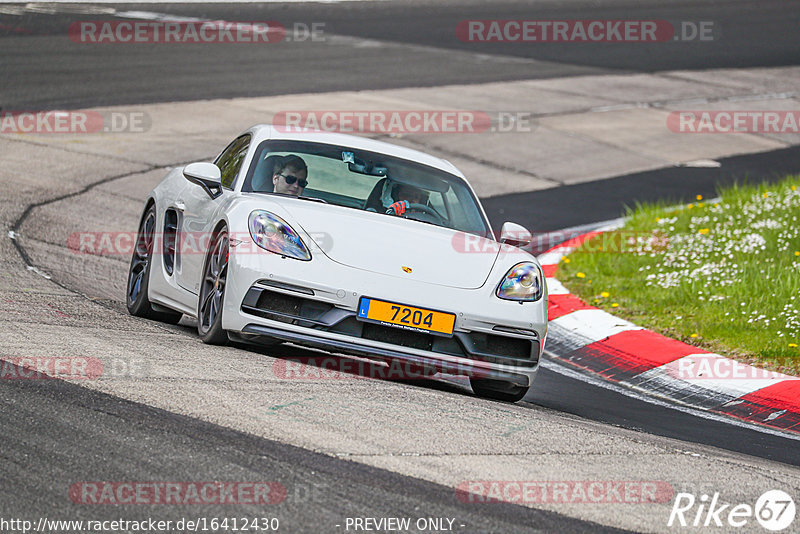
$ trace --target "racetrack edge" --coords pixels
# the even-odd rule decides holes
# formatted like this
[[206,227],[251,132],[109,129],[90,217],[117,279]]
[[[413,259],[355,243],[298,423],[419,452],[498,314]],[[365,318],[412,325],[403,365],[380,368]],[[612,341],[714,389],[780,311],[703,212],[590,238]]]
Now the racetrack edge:
[[[557,278],[558,265],[562,258],[596,235],[617,228],[617,223],[572,238],[545,251],[538,257],[545,276],[549,294],[548,317],[549,321],[548,352],[562,363],[639,391],[713,413],[729,416],[748,422],[778,430],[800,434],[800,377],[760,370],[643,328],[588,304],[569,292]],[[700,362],[717,364],[716,368],[739,369],[741,376],[705,378],[693,370],[694,376],[687,378],[680,375],[687,369],[693,369]]]

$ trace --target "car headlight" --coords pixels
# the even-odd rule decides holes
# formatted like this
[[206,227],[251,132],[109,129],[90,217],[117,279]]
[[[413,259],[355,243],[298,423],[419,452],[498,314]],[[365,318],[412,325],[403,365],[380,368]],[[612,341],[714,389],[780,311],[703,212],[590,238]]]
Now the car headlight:
[[284,256],[306,261],[311,259],[311,255],[300,237],[293,228],[281,218],[274,214],[263,210],[256,210],[250,213],[248,227],[252,238],[257,245],[271,252]]
[[543,284],[542,273],[538,266],[533,263],[527,262],[523,262],[516,265],[510,269],[496,290],[496,295],[502,299],[518,301],[535,301],[542,297],[543,293]]

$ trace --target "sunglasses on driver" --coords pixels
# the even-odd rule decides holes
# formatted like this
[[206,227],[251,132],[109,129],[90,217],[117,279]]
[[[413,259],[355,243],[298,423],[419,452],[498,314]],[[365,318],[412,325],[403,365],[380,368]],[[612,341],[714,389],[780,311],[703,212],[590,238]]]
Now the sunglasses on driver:
[[304,188],[308,185],[308,181],[305,179],[300,179],[296,176],[290,175],[279,174],[279,176],[283,177],[285,181],[288,185],[292,185],[296,182],[298,183],[299,187]]

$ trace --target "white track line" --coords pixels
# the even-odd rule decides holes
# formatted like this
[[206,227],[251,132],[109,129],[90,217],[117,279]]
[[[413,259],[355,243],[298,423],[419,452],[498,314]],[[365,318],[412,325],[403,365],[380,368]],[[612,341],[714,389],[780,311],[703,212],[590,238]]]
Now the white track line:
[[644,328],[599,309],[583,309],[575,311],[552,320],[550,324],[561,328],[585,339],[587,345],[610,337],[625,331],[644,330]]

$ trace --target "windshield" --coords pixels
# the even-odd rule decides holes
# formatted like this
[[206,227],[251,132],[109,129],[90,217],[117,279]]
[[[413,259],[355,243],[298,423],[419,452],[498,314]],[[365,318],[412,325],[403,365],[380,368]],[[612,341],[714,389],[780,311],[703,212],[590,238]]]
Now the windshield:
[[[273,176],[277,173],[276,166],[287,165],[289,170],[278,174],[279,178],[288,175],[291,180],[296,173],[307,177],[301,197],[389,216],[401,217],[491,238],[490,228],[481,211],[478,202],[462,178],[428,166],[378,153],[356,150],[348,147],[299,141],[264,141],[257,149],[242,188],[243,192],[274,194]],[[393,203],[405,200],[407,204],[399,209],[390,209]],[[303,163],[307,171],[302,174]]]

